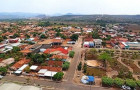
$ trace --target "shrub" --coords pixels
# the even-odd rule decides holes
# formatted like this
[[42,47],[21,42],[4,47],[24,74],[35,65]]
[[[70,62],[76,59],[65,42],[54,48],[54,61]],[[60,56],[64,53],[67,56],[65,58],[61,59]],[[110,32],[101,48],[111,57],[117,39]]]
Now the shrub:
[[137,83],[137,84],[140,88],[140,80],[139,80],[135,82]]
[[23,70],[27,73],[29,73],[31,71],[29,66],[28,66]]
[[0,75],[4,75],[5,76],[7,72],[7,68],[5,67],[0,67]]
[[54,80],[58,80],[58,81],[62,79],[64,74],[63,72],[58,72],[53,76]]
[[124,85],[125,81],[120,78],[115,78],[114,81],[115,85],[119,87],[122,87],[120,86]]
[[103,85],[112,86],[114,82],[115,81],[111,78],[104,76],[106,77],[102,77],[102,83]]
[[80,71],[82,67],[82,63],[80,62],[78,66],[77,65],[78,71]]
[[68,69],[70,65],[70,63],[68,62],[64,62],[63,67],[62,65],[63,70],[68,70]]
[[126,79],[126,85],[130,87],[135,88],[137,86],[136,82],[132,79]]
[[69,57],[73,58],[75,53],[74,51],[70,51],[69,53]]

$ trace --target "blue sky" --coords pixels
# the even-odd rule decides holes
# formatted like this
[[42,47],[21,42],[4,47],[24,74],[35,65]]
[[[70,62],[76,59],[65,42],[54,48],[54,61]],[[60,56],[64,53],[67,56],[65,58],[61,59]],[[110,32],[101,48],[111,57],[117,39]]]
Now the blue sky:
[[0,0],[0,12],[26,12],[37,13],[41,13],[49,15],[58,14],[56,13],[64,14],[68,13],[81,14],[140,14],[140,0]]

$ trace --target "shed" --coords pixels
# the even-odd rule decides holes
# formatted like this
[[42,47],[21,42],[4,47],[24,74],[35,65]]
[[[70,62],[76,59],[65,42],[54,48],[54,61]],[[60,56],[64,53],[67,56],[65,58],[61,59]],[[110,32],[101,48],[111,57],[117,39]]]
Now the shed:
[[33,65],[30,67],[30,70],[36,70],[38,67],[39,66]]

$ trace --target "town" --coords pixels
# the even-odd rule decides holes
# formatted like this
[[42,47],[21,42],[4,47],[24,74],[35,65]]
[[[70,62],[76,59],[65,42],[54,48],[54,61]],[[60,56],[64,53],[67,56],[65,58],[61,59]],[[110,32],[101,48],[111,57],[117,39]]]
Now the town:
[[[131,24],[125,23],[126,24],[118,23],[113,24],[109,23],[105,24],[79,25],[59,23],[54,23],[47,21],[26,20],[17,21],[9,22],[8,21],[0,22],[0,79],[1,77],[0,83],[4,83],[3,86],[0,86],[0,90],[14,90],[15,87],[24,89],[29,88],[23,85],[33,85],[35,90],[49,90],[53,89],[58,90],[71,90],[69,89],[78,90],[82,90],[95,89],[99,90],[110,89],[118,90],[121,88],[129,90],[132,89],[139,89],[140,85],[140,29],[139,25],[135,24]],[[4,89],[5,85],[9,85],[9,89]],[[15,83],[21,84],[22,85],[13,84]],[[33,89],[33,86],[28,87]],[[4,82],[12,82],[10,83],[6,83]]]

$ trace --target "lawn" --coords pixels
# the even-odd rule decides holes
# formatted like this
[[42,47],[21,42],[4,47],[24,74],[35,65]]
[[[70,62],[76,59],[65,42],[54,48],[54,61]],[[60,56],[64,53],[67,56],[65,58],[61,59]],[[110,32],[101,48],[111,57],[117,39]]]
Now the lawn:
[[99,76],[99,77],[106,76],[106,71],[102,69],[96,68],[87,67],[86,75]]

